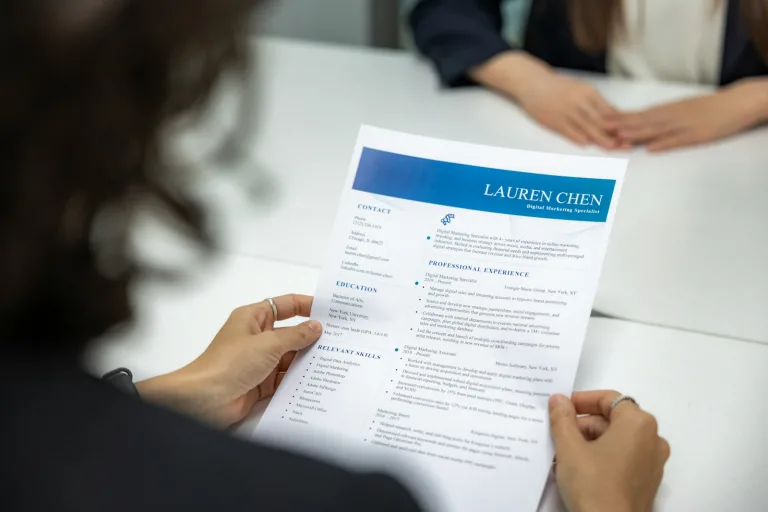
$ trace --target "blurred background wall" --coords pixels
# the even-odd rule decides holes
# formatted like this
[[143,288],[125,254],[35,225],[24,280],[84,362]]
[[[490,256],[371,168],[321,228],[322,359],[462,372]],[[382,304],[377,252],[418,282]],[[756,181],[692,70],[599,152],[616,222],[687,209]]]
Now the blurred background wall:
[[[407,14],[418,0],[272,0],[261,22],[261,32],[270,35],[330,43],[391,48],[410,48],[409,37],[405,22]],[[502,5],[505,20],[504,35],[514,45],[521,45],[532,0],[505,0]]]
[[342,44],[385,47],[398,47],[400,43],[400,11],[402,7],[398,0],[277,0],[266,6],[266,14],[262,16],[260,23],[260,32],[271,35]]

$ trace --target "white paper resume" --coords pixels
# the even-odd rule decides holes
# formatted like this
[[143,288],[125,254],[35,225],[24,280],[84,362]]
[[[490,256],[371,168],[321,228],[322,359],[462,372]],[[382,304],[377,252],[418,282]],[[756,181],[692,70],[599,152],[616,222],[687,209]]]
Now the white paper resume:
[[311,316],[325,326],[322,338],[296,359],[257,428],[256,438],[291,438],[332,436],[373,452],[395,454],[434,482],[441,509],[452,511],[536,511],[555,452],[549,433],[547,403],[551,394],[571,392],[600,271],[627,164],[626,160],[545,154],[445,141],[362,127],[336,220],[330,252],[318,285]]

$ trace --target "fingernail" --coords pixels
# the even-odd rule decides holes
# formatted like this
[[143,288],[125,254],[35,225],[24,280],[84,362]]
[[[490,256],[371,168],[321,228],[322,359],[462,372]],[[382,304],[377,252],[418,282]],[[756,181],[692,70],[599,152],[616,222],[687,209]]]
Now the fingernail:
[[322,332],[322,325],[317,321],[312,320],[314,321],[309,321],[307,324],[310,329],[314,332],[318,334]]

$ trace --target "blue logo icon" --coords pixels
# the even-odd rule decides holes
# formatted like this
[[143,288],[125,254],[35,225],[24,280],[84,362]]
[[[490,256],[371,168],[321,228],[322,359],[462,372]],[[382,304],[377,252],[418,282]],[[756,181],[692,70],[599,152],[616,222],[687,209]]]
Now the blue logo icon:
[[453,214],[447,214],[441,221],[444,226],[450,224],[451,222],[455,217],[455,215]]

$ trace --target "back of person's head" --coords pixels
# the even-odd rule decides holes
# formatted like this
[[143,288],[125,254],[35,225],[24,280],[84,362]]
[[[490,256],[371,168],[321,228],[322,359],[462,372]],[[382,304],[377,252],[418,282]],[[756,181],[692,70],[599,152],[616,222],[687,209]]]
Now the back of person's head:
[[160,133],[170,120],[204,101],[223,68],[239,61],[255,0],[3,0],[0,4],[0,241],[0,344],[31,351],[78,347],[107,329],[130,318],[128,287],[138,270],[129,257],[126,238],[135,206],[149,199],[163,205],[201,237],[201,216],[174,184],[178,180],[163,163]]

